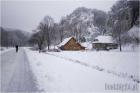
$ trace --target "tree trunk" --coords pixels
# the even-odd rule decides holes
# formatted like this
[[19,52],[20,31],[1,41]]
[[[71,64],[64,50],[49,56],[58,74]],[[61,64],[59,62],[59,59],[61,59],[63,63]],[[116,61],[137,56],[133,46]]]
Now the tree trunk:
[[48,45],[48,50],[50,50],[49,43]]
[[41,51],[41,44],[38,44],[39,50],[39,54]]
[[61,42],[62,42],[63,39],[62,34],[60,38]]
[[64,30],[60,31],[60,40],[62,43],[63,37],[63,31]]
[[119,46],[121,52],[122,50],[121,40],[120,33],[119,35]]

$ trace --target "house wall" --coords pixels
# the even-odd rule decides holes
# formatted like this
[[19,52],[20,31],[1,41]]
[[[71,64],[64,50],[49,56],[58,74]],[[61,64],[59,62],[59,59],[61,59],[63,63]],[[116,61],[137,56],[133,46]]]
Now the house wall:
[[118,44],[112,43],[94,43],[92,44],[93,48],[93,49],[102,50],[115,49],[118,47]]
[[93,43],[92,45],[94,49],[101,50],[105,50],[106,48],[106,44],[100,43]]
[[76,41],[73,37],[71,40],[66,43],[63,47],[64,50],[84,50],[84,49],[80,44],[76,43]]

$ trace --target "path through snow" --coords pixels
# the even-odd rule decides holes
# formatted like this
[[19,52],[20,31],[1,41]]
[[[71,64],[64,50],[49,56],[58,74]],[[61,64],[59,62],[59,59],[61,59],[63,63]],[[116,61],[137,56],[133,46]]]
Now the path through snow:
[[18,53],[16,53],[14,49],[1,54],[1,62],[0,60],[1,68],[1,92],[34,92],[38,91],[37,87],[36,86],[35,80],[31,71],[30,68],[24,49],[20,48]]

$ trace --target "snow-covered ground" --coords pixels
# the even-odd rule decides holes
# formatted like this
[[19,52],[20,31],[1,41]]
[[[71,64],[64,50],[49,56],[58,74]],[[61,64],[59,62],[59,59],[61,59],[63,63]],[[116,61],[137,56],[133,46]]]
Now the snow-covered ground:
[[[129,44],[127,45],[122,45],[122,52],[140,52],[140,45]],[[109,51],[114,51],[119,52],[120,51],[119,48],[117,49],[111,50]]]
[[[139,78],[139,69],[140,71],[139,65],[140,61],[139,60],[139,52],[123,52],[109,51],[111,52],[103,51],[98,51],[100,52],[94,51],[72,51],[52,52],[40,53],[37,51],[33,51],[29,49],[26,49],[26,53],[30,62],[30,65],[36,77],[38,84],[38,88],[43,91],[52,92],[112,92],[113,90],[106,89],[106,85],[111,85],[113,86],[114,84],[127,85],[131,88],[128,89],[126,88],[119,91],[132,92],[138,92]],[[133,90],[132,87],[133,87],[136,86],[137,88]]]
[[10,51],[11,50],[15,48],[10,47],[6,48],[8,47],[0,47],[0,54]]

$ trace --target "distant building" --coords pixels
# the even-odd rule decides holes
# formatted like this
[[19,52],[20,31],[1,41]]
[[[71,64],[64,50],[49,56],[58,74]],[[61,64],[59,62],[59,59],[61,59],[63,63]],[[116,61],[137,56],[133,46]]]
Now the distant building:
[[77,42],[75,38],[74,37],[70,37],[65,39],[64,38],[63,42],[62,42],[57,46],[62,50],[85,50],[85,47],[81,46],[81,44]]
[[112,37],[111,36],[107,36],[99,35],[101,36],[97,36],[94,40],[94,42],[92,42],[92,45],[93,49],[100,50],[104,50],[117,49],[118,48],[118,44],[114,42]]

